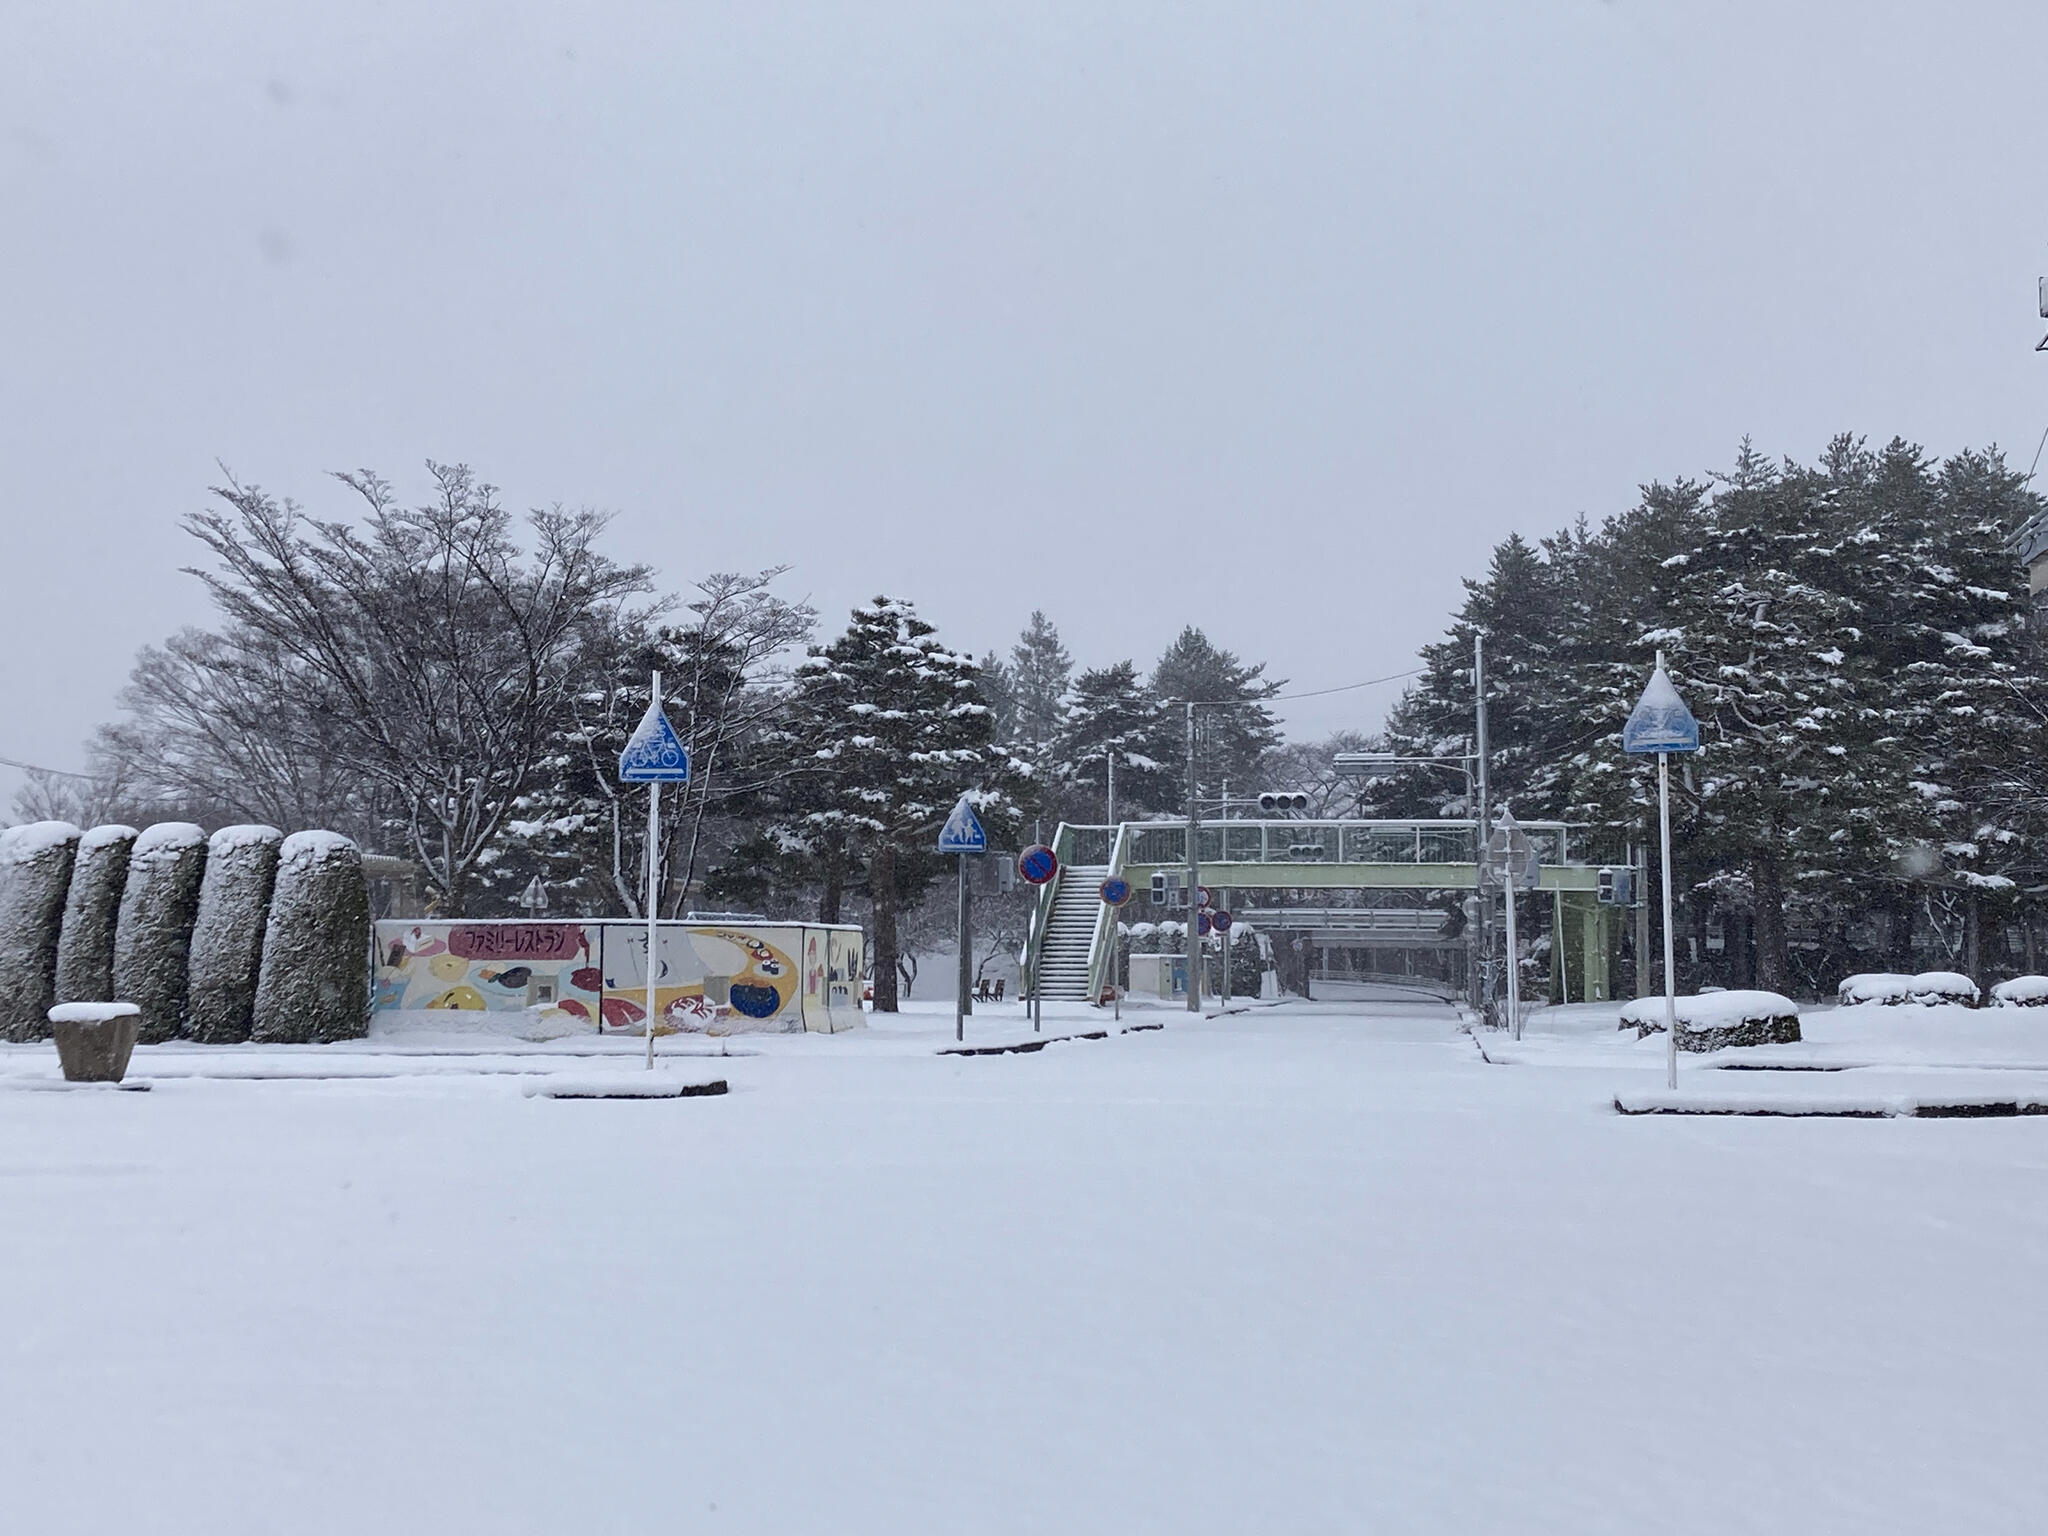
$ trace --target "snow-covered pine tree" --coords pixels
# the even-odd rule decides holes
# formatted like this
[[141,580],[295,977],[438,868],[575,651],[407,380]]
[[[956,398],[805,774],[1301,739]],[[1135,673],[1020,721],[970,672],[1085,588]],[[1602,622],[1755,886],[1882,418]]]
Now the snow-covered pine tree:
[[1744,442],[1735,468],[1714,500],[1699,543],[1673,593],[1676,625],[1662,635],[1671,677],[1701,723],[1701,750],[1690,769],[1700,815],[1697,835],[1725,865],[1715,893],[1724,904],[1748,909],[1754,929],[1756,986],[1782,992],[1792,989],[1785,918],[1788,877],[1840,826],[1834,794],[1846,737],[1855,727],[1853,679],[1845,663],[1858,638],[1856,601],[1836,590],[1846,533],[1837,500],[1821,477],[1792,465],[1774,466]]
[[118,919],[136,828],[112,824],[93,827],[81,837],[68,887],[58,951],[55,985],[57,1002],[114,1001],[113,966]]
[[262,948],[251,1038],[264,1043],[325,1043],[362,1036],[366,1031],[369,996],[370,917],[360,849],[337,833],[314,831],[293,834],[282,843]]
[[1867,701],[1875,738],[1844,762],[1846,786],[1867,785],[1863,820],[1877,835],[1858,838],[1864,864],[1907,871],[1894,911],[1908,935],[1918,907],[1940,914],[1958,968],[1988,981],[1985,935],[2016,908],[2020,884],[2039,875],[2034,839],[2042,786],[2033,780],[2045,733],[2033,701],[2043,692],[2025,579],[2008,545],[2008,532],[2037,515],[2043,502],[1995,453],[1963,452],[1936,468],[1916,446],[1895,440],[1875,455],[1844,438],[1830,452],[1856,477],[1868,503]]
[[192,1039],[209,1043],[234,1043],[250,1039],[263,943],[283,835],[272,826],[254,824],[225,827],[208,839],[206,864],[190,943],[187,1030]]
[[1133,662],[1125,659],[1103,668],[1084,671],[1075,682],[1064,720],[1054,742],[1051,758],[1057,766],[1060,812],[1065,819],[1093,820],[1105,814],[1109,760],[1115,758],[1116,816],[1127,820],[1146,813],[1172,810],[1172,779],[1163,762],[1172,752],[1172,724],[1140,679]]
[[1027,767],[992,742],[990,711],[979,697],[973,659],[947,649],[909,603],[884,596],[854,610],[847,631],[797,666],[788,737],[776,743],[800,789],[787,805],[788,820],[773,835],[813,849],[837,850],[865,873],[873,924],[874,1007],[881,1012],[897,1011],[898,907],[915,899],[944,862],[933,851],[937,830],[962,792],[973,792],[994,840],[1016,816],[1015,791]]
[[206,860],[206,835],[195,823],[166,821],[143,829],[133,844],[117,922],[113,969],[115,998],[137,1004],[141,1012],[137,1038],[140,1043],[162,1043],[184,1033],[188,980],[188,952]]
[[1016,737],[1010,746],[1033,766],[1034,800],[1027,810],[1041,818],[1057,817],[1054,746],[1065,720],[1073,663],[1054,626],[1043,612],[1035,609],[1011,651],[1007,678],[1016,703]]
[[56,965],[64,908],[80,833],[74,824],[58,821],[38,821],[0,831],[0,1037],[20,1043],[49,1037],[47,1013],[54,1001]]
[[[1444,640],[1423,649],[1423,674],[1388,715],[1387,745],[1400,756],[1451,759],[1474,750],[1473,654],[1475,634],[1485,635],[1491,790],[1495,807],[1509,802],[1524,819],[1556,815],[1562,798],[1553,774],[1567,721],[1556,703],[1563,681],[1568,583],[1549,545],[1539,549],[1516,533],[1495,547],[1486,578],[1466,581],[1466,600]],[[1463,775],[1416,765],[1367,786],[1367,814],[1430,817],[1467,815]]]
[[1212,706],[1196,710],[1197,770],[1203,794],[1217,793],[1224,784],[1253,789],[1266,751],[1277,745],[1282,735],[1276,718],[1263,702],[1281,690],[1285,683],[1265,678],[1265,663],[1246,664],[1235,653],[1216,647],[1201,630],[1188,625],[1160,657],[1149,680],[1150,691],[1167,718],[1165,737],[1175,744],[1172,753],[1161,760],[1177,805],[1185,802],[1185,704],[1191,700]]

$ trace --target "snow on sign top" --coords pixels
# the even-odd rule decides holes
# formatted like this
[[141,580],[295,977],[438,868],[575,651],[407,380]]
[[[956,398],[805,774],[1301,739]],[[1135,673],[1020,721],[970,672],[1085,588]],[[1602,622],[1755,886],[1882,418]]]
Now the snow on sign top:
[[963,793],[938,834],[937,852],[959,854],[982,853],[987,852],[987,838],[985,830],[975,813],[968,796]]
[[1655,670],[1623,728],[1623,746],[1626,753],[1635,754],[1698,751],[1699,731],[1697,722],[1678,694],[1661,664]]
[[624,747],[619,760],[619,780],[623,783],[687,783],[690,776],[689,756],[663,712],[659,699],[654,699]]

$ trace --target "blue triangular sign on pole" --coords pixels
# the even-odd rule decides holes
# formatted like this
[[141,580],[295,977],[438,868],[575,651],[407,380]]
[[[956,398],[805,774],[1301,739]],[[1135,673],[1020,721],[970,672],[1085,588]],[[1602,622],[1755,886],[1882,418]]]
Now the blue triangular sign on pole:
[[687,783],[691,774],[688,753],[656,699],[652,701],[624,748],[619,759],[619,780],[624,783]]
[[963,794],[940,831],[937,846],[938,852],[960,854],[985,853],[988,847],[986,832],[976,815],[968,795]]
[[1681,699],[1663,667],[1661,657],[1643,693],[1623,728],[1623,748],[1629,754],[1684,753],[1699,750],[1699,728],[1695,718]]

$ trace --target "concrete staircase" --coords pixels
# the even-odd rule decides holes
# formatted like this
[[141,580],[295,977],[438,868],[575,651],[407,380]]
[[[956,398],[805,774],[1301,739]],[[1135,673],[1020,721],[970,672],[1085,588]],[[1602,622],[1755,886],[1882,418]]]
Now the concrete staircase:
[[1044,1000],[1087,1001],[1090,952],[1102,908],[1100,886],[1109,873],[1108,866],[1064,866],[1060,871],[1054,891],[1050,918],[1041,945],[1038,969]]

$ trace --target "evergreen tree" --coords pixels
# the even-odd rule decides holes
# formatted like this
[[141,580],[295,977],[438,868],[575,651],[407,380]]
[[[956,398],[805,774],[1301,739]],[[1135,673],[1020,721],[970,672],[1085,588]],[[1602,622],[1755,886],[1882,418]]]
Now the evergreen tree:
[[369,1000],[369,912],[360,851],[352,841],[330,831],[293,833],[281,845],[262,947],[251,1038],[264,1043],[327,1043],[361,1036],[366,1032]]
[[236,1043],[250,1039],[263,942],[283,837],[279,829],[258,823],[225,827],[211,836],[189,950],[188,1033],[192,1039],[209,1043]]
[[50,1037],[47,1014],[55,999],[55,978],[64,909],[81,833],[75,825],[60,821],[38,821],[0,831],[0,1037],[18,1043]]
[[189,822],[161,822],[144,829],[133,843],[117,923],[112,976],[115,998],[137,1004],[142,1012],[137,1035],[140,1043],[162,1043],[186,1032],[189,947],[205,869],[208,842],[201,828]]
[[1159,703],[1145,688],[1132,661],[1126,660],[1080,674],[1051,755],[1058,766],[1057,786],[1062,814],[1066,819],[1091,821],[1105,814],[1110,759],[1115,761],[1116,816],[1122,820],[1173,809],[1173,777],[1164,764],[1171,728]]
[[125,825],[111,824],[94,827],[80,839],[67,895],[58,950],[55,997],[58,1002],[114,1001],[113,967],[118,916],[137,830]]
[[1197,793],[1216,794],[1226,784],[1249,789],[1257,779],[1264,755],[1281,740],[1277,717],[1262,703],[1282,690],[1284,682],[1265,678],[1265,663],[1246,664],[1235,653],[1217,648],[1200,629],[1188,625],[1160,657],[1150,679],[1150,690],[1168,723],[1161,733],[1161,745],[1174,744],[1160,761],[1177,806],[1186,799],[1185,707],[1192,700],[1198,705],[1195,714]]
[[900,908],[916,900],[944,862],[935,852],[936,833],[962,792],[973,792],[993,835],[1015,814],[1014,795],[1025,767],[993,743],[991,713],[980,697],[972,658],[947,649],[909,603],[884,596],[854,611],[847,631],[798,665],[788,723],[770,744],[790,765],[790,791],[780,824],[769,829],[771,840],[819,860],[830,906],[837,909],[831,883],[863,874],[871,908],[874,1007],[886,1013],[897,1009]]
[[1058,817],[1058,766],[1055,747],[1066,718],[1073,663],[1055,628],[1043,612],[1035,609],[1013,648],[1004,678],[1015,705],[1014,735],[1006,743],[1030,765],[1031,783],[1027,812],[1041,821]]

